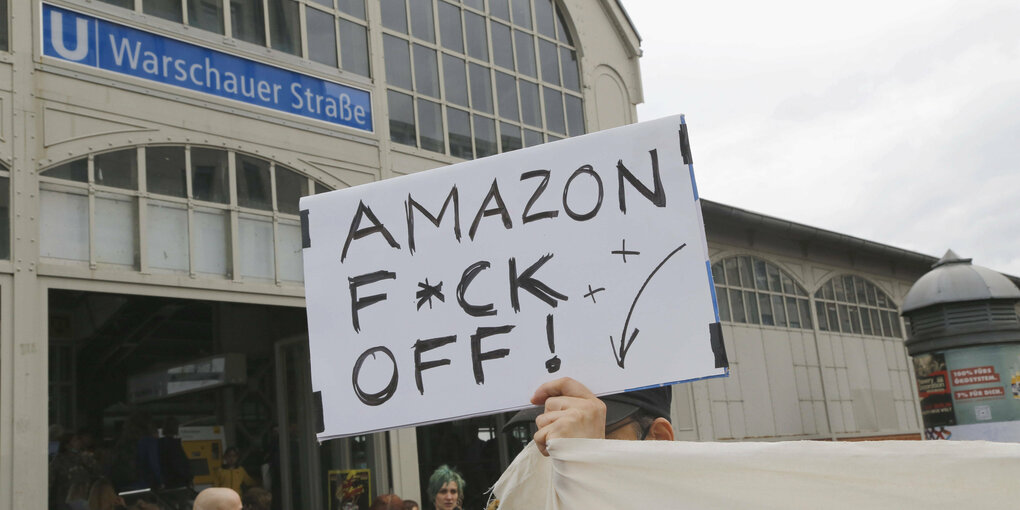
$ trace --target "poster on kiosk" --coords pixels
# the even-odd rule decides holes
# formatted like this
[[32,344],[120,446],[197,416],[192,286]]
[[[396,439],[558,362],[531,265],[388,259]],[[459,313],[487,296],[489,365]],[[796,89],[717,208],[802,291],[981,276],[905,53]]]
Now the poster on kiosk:
[[313,391],[322,411],[318,434],[320,440],[524,408],[540,383],[568,375],[600,395],[727,374],[703,224],[684,117],[676,116],[622,127],[301,199],[304,269]]

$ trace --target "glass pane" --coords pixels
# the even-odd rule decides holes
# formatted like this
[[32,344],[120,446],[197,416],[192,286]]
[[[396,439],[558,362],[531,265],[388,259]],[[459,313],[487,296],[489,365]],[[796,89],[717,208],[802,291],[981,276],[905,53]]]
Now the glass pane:
[[560,85],[560,67],[558,59],[558,47],[553,43],[540,39],[539,44],[542,78],[544,82],[556,85]]
[[874,335],[872,327],[871,317],[870,313],[868,309],[862,307],[860,310],[860,315],[862,330],[863,335]]
[[446,2],[440,1],[438,10],[440,29],[440,38],[443,47],[460,53],[464,52],[462,27],[461,22],[460,8]]
[[884,292],[880,291],[877,291],[876,298],[877,305],[881,308],[891,308],[891,301],[888,300]]
[[543,134],[540,132],[526,129],[524,138],[526,147],[530,147],[540,145],[544,142]]
[[[297,282],[303,282],[303,268],[301,234],[301,228],[299,224],[289,224],[280,222],[278,225],[277,230],[279,236],[278,245],[278,257],[279,275],[281,280]],[[417,3],[413,1],[412,4]]]
[[495,65],[512,70],[514,69],[513,51],[511,39],[511,31],[509,27],[500,23],[492,22],[491,24],[493,55],[493,61]]
[[193,213],[195,248],[195,271],[201,273],[224,275],[228,274],[229,248],[229,216],[227,211],[209,210],[197,210]]
[[748,323],[759,324],[761,323],[759,316],[756,297],[754,292],[750,291],[744,291],[744,301],[747,314]]
[[786,274],[782,272],[782,279],[784,292],[788,295],[798,295],[796,285],[790,277]]
[[902,337],[902,333],[899,318],[896,312],[891,311],[887,312],[892,328],[893,336],[898,338]]
[[40,217],[39,223],[40,237],[40,255],[44,257],[88,261],[89,257],[89,208],[87,196],[46,190],[41,190]]
[[511,0],[513,15],[513,22],[517,25],[528,29],[532,28],[531,11],[530,0]]
[[222,203],[229,203],[230,197],[229,188],[227,151],[205,148],[193,148],[191,152],[192,174],[192,195],[193,199]]
[[[364,0],[338,0],[338,6],[340,11],[364,21],[366,17]],[[422,2],[411,2],[414,3],[424,3]]]
[[537,27],[539,33],[552,39],[556,38],[555,29],[555,19],[551,0],[535,0],[535,20]]
[[869,282],[865,282],[867,290],[867,296],[866,301],[868,305],[873,306],[877,306],[876,293],[876,287]]
[[768,284],[766,268],[766,261],[756,258],[752,260],[755,288],[762,290],[768,290]]
[[331,191],[328,187],[316,181],[314,184],[314,193],[317,194],[322,194]]
[[301,50],[299,19],[299,4],[291,0],[268,0],[269,10],[269,20],[271,40],[271,48],[287,53],[300,56]]
[[541,105],[539,95],[538,85],[524,80],[519,80],[521,110],[521,114],[523,122],[531,126],[542,127],[541,112]]
[[827,319],[828,321],[829,331],[838,332],[840,331],[840,321],[837,312],[837,306],[832,303],[825,303]]
[[490,12],[491,15],[506,21],[510,21],[510,13],[508,0],[489,0]]
[[773,314],[776,326],[783,327],[787,327],[787,320],[786,311],[784,305],[784,301],[782,297],[777,295],[772,295],[771,297]]
[[299,214],[299,201],[300,197],[308,195],[308,178],[293,171],[277,165],[275,168],[276,190],[277,210],[282,213],[293,214]]
[[562,94],[558,91],[550,88],[543,87],[543,93],[545,104],[545,109],[546,129],[558,133],[566,133],[565,126],[562,98]]
[[521,129],[517,126],[505,123],[500,123],[500,130],[501,152],[507,152],[522,148],[523,146],[523,142],[521,138]]
[[774,314],[773,316],[771,301],[768,295],[764,294],[758,294],[758,302],[761,314],[761,323],[764,325],[775,325]]
[[496,141],[495,122],[490,118],[474,115],[474,125],[476,157],[480,158],[496,154],[498,153],[498,147]]
[[[134,0],[99,0],[105,3],[118,6],[124,8],[130,9],[134,9]],[[6,9],[6,2],[1,3],[4,5],[3,9]]]
[[726,290],[716,285],[715,289],[720,318],[720,321],[725,321],[727,322],[731,320],[730,311]]
[[[382,22],[383,26],[392,30],[407,34],[408,30],[406,8],[405,0],[379,0]],[[422,4],[421,0],[416,0]],[[412,0],[412,4],[416,1]]]
[[780,273],[779,269],[775,266],[771,264],[767,264],[766,268],[768,276],[769,282],[769,290],[776,292],[782,292]]
[[583,109],[581,99],[575,96],[564,94],[567,118],[569,136],[578,136],[584,134],[585,130],[584,125]]
[[754,288],[754,282],[752,276],[752,264],[750,258],[745,256],[738,257],[738,266],[740,277],[740,286],[744,288]]
[[442,124],[441,108],[439,104],[419,98],[417,101],[418,107],[418,117],[421,137],[420,144],[421,148],[435,152],[445,153],[445,141]]
[[60,165],[42,172],[43,176],[68,180],[85,183],[88,182],[88,163],[87,159],[83,158],[66,163]]
[[481,11],[484,11],[484,0],[463,0],[464,5],[468,6]]
[[883,332],[883,336],[892,337],[892,325],[890,321],[890,315],[884,311],[879,312],[881,324]]
[[430,1],[411,0],[410,5],[411,30],[414,37],[435,43],[435,33],[433,11],[433,3]]
[[831,280],[824,285],[821,290],[822,296],[825,299],[831,300],[835,300],[835,296],[833,288],[833,284]]
[[843,277],[844,288],[846,293],[848,303],[857,303],[856,293],[855,289],[854,280],[853,276],[847,275]]
[[861,325],[860,314],[859,310],[857,306],[849,306],[848,308],[851,326],[853,333],[858,334],[862,333]]
[[436,58],[436,51],[420,45],[414,44],[414,53],[415,90],[420,93],[426,95],[439,99],[439,81],[438,66]]
[[188,0],[188,25],[201,29],[221,34],[223,34],[223,23],[222,0]]
[[847,295],[844,289],[843,283],[843,279],[840,277],[836,277],[832,279],[835,296],[835,300],[839,302],[847,302]]
[[840,323],[840,328],[841,332],[846,333],[851,333],[854,329],[852,321],[848,307],[844,304],[839,304],[837,307],[839,315]]
[[136,264],[137,248],[137,206],[134,197],[124,197],[110,198],[97,196],[95,200],[95,253],[97,262],[101,262],[133,266]]
[[500,72],[496,72],[496,80],[498,98],[499,114],[501,117],[518,121],[519,117],[517,97],[517,85],[516,80],[513,76]]
[[566,21],[561,11],[557,7],[556,11],[557,29],[557,36],[558,40],[571,46],[574,45],[571,34],[567,28]]
[[867,288],[866,286],[867,282],[861,278],[857,277],[854,277],[855,289],[855,294],[857,303],[863,304],[867,302]]
[[412,97],[408,95],[390,90],[387,92],[389,111],[390,137],[391,141],[412,146],[416,145],[416,136]]
[[0,177],[0,259],[10,259],[10,192],[9,179],[6,177]]
[[308,58],[313,61],[335,67],[337,66],[337,47],[335,22],[332,14],[325,13],[314,8],[306,7],[307,40],[308,44]]
[[825,304],[821,302],[816,301],[815,304],[816,308],[816,312],[818,319],[819,324],[818,326],[821,331],[829,331],[829,326],[826,315]]
[[147,188],[148,192],[178,197],[186,197],[185,174],[185,160],[184,147],[146,147],[146,170]]
[[450,154],[455,157],[466,159],[473,159],[472,140],[469,114],[463,111],[451,108],[447,108],[447,116],[450,146]]
[[726,281],[728,285],[736,287],[740,285],[740,278],[738,270],[737,261],[737,257],[732,257],[724,260],[723,263],[726,275]]
[[797,301],[800,312],[801,318],[801,327],[807,329],[812,329],[812,322],[810,306],[808,299],[798,299]]
[[797,299],[793,297],[785,297],[787,318],[789,322],[789,327],[794,328],[801,328],[801,321],[799,315],[799,307],[797,303]]
[[561,140],[563,139],[563,137],[554,135],[553,134],[549,134],[548,137],[548,141],[551,142]]
[[488,61],[488,39],[484,17],[469,11],[465,11],[464,16],[464,26],[468,55],[481,60]]
[[147,210],[147,241],[147,262],[150,267],[185,271],[189,271],[189,250],[187,209],[183,206],[159,201],[150,201]]
[[871,317],[871,322],[873,330],[873,334],[877,336],[888,336],[884,330],[883,331],[883,326],[880,318],[881,312],[875,309],[870,309],[869,314]]
[[580,92],[578,64],[575,51],[561,46],[560,51],[561,62],[563,77],[563,86],[576,92]]
[[493,113],[493,107],[492,88],[489,68],[471,62],[470,67],[470,81],[472,105],[474,109],[489,113]]
[[262,46],[266,45],[264,12],[262,2],[253,2],[249,0],[231,0],[230,5],[233,37],[248,42]]
[[182,13],[182,5],[181,0],[143,0],[142,7],[144,13],[179,23],[183,22]]
[[333,6],[333,0],[310,0],[313,2],[326,7],[332,8]]
[[133,190],[137,190],[137,154],[135,149],[129,149],[94,155],[94,174],[95,184]]
[[742,323],[746,323],[744,308],[742,291],[730,289],[729,293],[731,308],[733,322]]
[[370,76],[366,28],[359,24],[340,18],[339,24],[341,47],[341,65],[343,69],[364,76]]
[[238,237],[240,257],[240,272],[243,277],[249,277],[265,279],[275,279],[275,264],[273,230],[272,220],[243,216],[238,219],[239,233]]
[[711,265],[712,274],[713,282],[716,284],[725,284],[725,273],[723,269],[722,263],[718,262]]
[[270,179],[269,162],[243,155],[236,155],[236,174],[238,203],[240,206],[267,210],[272,210],[271,184]]
[[447,101],[466,107],[469,107],[468,98],[468,93],[465,64],[463,60],[447,54],[443,54],[443,65],[444,89]]
[[387,83],[398,86],[409,90],[413,89],[411,74],[409,45],[406,41],[391,35],[383,35],[386,75]]
[[517,30],[515,30],[514,35],[518,68],[517,68],[520,73],[533,77],[537,77],[537,72],[535,50],[533,37],[531,34]]

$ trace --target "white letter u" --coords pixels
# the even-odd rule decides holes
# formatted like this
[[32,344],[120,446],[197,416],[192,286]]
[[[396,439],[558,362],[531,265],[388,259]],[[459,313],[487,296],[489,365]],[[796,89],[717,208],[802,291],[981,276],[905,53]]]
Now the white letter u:
[[80,17],[76,19],[76,46],[73,51],[68,49],[64,44],[62,14],[58,12],[51,12],[51,42],[54,48],[59,55],[69,60],[78,61],[86,57],[89,51],[88,42],[88,20]]

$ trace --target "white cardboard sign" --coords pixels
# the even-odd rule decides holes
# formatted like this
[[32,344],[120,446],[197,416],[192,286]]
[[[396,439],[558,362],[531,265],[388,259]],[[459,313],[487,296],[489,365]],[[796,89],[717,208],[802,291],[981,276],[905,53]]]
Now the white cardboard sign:
[[527,407],[534,390],[545,381],[564,376],[574,377],[598,394],[726,374],[703,224],[682,116],[631,125],[375,183],[302,198],[304,272],[313,388],[322,403],[319,440]]

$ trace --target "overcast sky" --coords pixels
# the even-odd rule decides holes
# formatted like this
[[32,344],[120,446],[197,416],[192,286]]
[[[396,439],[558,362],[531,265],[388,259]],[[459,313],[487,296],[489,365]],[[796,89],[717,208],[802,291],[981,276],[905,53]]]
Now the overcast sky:
[[939,257],[949,248],[977,264],[1020,276],[1020,1],[915,1],[897,0],[840,2],[800,1],[708,1],[622,0],[642,38],[642,74],[645,102],[637,107],[640,121],[678,113],[686,113],[700,194],[710,200]]

